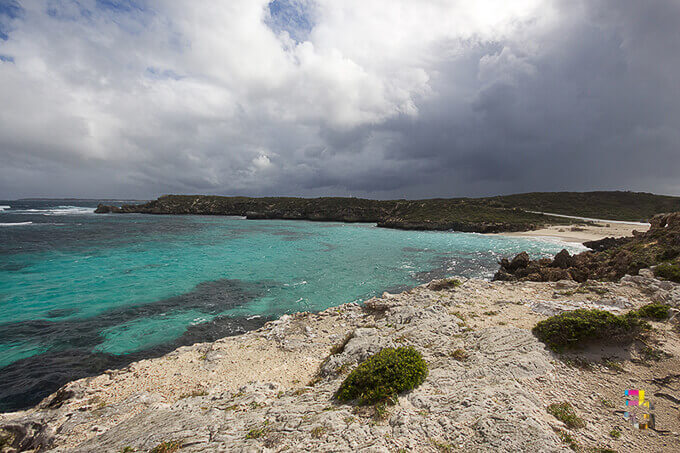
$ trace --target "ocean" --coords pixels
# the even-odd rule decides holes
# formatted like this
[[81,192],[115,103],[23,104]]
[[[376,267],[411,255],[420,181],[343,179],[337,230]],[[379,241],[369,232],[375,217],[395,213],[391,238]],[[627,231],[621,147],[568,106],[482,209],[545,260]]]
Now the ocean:
[[448,232],[405,231],[377,228],[374,224],[269,220],[254,221],[235,217],[93,214],[98,201],[47,200],[39,201],[0,201],[0,408],[2,412],[30,407],[68,381],[126,365],[135,360],[162,355],[180,346],[246,332],[284,314],[301,311],[317,311],[348,302],[361,302],[384,291],[395,292],[449,274],[490,279],[497,268],[497,260],[526,250],[534,258],[553,254],[565,247],[572,252],[584,250],[583,246],[546,240]]

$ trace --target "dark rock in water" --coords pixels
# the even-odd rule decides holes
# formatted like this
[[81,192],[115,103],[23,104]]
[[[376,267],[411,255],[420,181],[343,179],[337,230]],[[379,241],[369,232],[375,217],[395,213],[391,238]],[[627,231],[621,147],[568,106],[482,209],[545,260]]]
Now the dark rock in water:
[[519,269],[523,269],[527,267],[531,261],[531,260],[527,252],[521,252],[509,263],[508,270],[512,272]]
[[101,204],[100,202],[94,212],[98,214],[107,213],[113,212],[112,211],[112,207],[107,205]]
[[633,238],[627,237],[617,238],[611,237],[607,237],[600,240],[584,242],[583,245],[595,251],[599,252],[615,248],[625,244],[629,242]]
[[558,254],[556,254],[552,264],[553,267],[557,267],[563,269],[567,269],[571,266],[573,261],[571,256],[566,249],[562,249]]

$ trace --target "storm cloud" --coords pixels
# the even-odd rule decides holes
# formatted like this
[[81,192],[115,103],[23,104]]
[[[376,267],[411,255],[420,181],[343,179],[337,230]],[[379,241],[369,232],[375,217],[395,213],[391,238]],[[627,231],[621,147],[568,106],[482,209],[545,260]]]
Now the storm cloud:
[[251,195],[351,195],[383,198],[482,195],[543,190],[629,189],[680,195],[680,2],[656,0],[518,1],[368,0],[229,0],[204,3],[187,0],[169,2],[94,0],[1,1],[0,12],[0,198],[33,196],[154,197],[164,193],[201,193]]

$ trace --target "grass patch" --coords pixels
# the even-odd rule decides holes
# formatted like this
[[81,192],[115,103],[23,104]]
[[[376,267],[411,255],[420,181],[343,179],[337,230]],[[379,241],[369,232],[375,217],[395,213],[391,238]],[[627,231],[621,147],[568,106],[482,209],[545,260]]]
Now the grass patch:
[[348,401],[356,399],[360,405],[372,404],[393,399],[400,393],[415,388],[423,382],[428,373],[427,364],[420,353],[411,347],[400,347],[398,348],[386,348],[364,361],[348,375],[341,385],[335,396],[339,401]]
[[433,291],[439,291],[447,289],[451,289],[460,287],[463,283],[461,281],[455,278],[448,278],[446,279],[440,280],[432,282],[428,285],[428,288]]
[[150,449],[150,453],[173,453],[179,450],[182,446],[182,441],[166,441],[160,443],[151,450]]
[[448,453],[453,452],[453,446],[449,443],[440,440],[434,439],[430,439],[430,442],[436,450],[442,453]]
[[320,439],[323,435],[327,433],[327,428],[322,426],[317,426],[311,430],[311,436],[316,439]]
[[615,428],[610,431],[609,436],[614,439],[618,439],[620,438],[622,434],[620,430],[616,428]]
[[556,403],[550,404],[547,408],[547,412],[549,413],[562,422],[570,429],[577,429],[585,427],[585,423],[576,413],[572,405],[566,401],[561,403]]
[[464,349],[458,348],[451,352],[451,357],[458,361],[467,361],[469,357],[469,355]]
[[609,408],[613,408],[614,406],[614,402],[613,404],[610,400],[603,398],[600,399],[600,404],[605,407]]
[[660,263],[654,270],[654,275],[661,278],[680,283],[680,265],[676,264],[666,263]]
[[574,451],[578,451],[580,445],[576,441],[571,434],[563,430],[555,429],[556,434],[557,434],[561,441]]
[[183,394],[178,398],[180,399],[184,399],[194,397],[198,397],[205,396],[209,393],[208,392],[204,390],[195,390],[190,393],[184,394]]
[[607,368],[614,371],[619,372],[619,373],[624,371],[624,369],[621,363],[621,362],[611,359],[605,359],[607,360],[603,360],[602,365]]
[[269,431],[268,422],[265,422],[262,426],[253,428],[250,429],[246,435],[246,439],[258,439],[266,435]]
[[643,306],[638,309],[634,311],[638,316],[642,318],[649,319],[657,321],[661,321],[667,319],[670,315],[670,307],[664,303],[655,302]]
[[536,324],[532,331],[537,338],[553,350],[558,352],[567,349],[581,346],[588,343],[599,340],[626,339],[631,340],[648,325],[634,313],[618,316],[602,310],[594,310],[578,309],[551,317]]
[[672,357],[671,355],[660,349],[652,347],[645,345],[640,349],[640,353],[642,360],[647,361],[658,361],[666,359]]
[[587,360],[580,357],[573,357],[569,358],[565,358],[562,360],[564,364],[570,367],[588,371],[592,369],[592,364]]

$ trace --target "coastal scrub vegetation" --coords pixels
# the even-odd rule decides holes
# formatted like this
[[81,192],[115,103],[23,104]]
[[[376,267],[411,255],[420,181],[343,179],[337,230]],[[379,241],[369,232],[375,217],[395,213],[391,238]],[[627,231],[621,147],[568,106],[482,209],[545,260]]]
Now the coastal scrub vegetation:
[[680,283],[680,265],[666,262],[658,265],[654,270],[655,276],[672,281]]
[[572,224],[574,220],[538,214],[529,211],[546,212],[564,215],[581,216],[614,220],[646,221],[656,214],[680,211],[680,197],[664,196],[646,193],[619,192],[570,192],[530,193],[482,198],[465,198],[410,200],[374,200],[355,198],[327,197],[310,199],[287,197],[270,197],[260,198],[195,195],[166,195],[142,205],[105,206],[100,204],[96,212],[170,214],[235,215],[246,216],[253,219],[286,219],[329,220],[353,222],[376,222],[381,226],[394,228],[432,230],[452,230],[475,232],[498,232],[534,229],[546,224]]
[[348,375],[341,385],[335,396],[338,400],[347,402],[356,399],[359,405],[366,405],[393,400],[400,393],[415,388],[424,381],[428,373],[427,364],[418,351],[411,347],[400,347],[398,348],[386,348],[364,361]]
[[463,283],[461,281],[455,278],[445,278],[447,279],[438,280],[431,282],[428,286],[429,289],[433,291],[441,291],[447,289],[452,289],[460,287]]
[[640,332],[648,326],[635,311],[622,315],[615,315],[606,311],[579,309],[553,316],[536,324],[532,330],[535,336],[553,350],[558,352],[566,349],[578,347],[594,341],[615,339],[624,340],[631,340]]
[[577,429],[585,427],[585,422],[576,413],[572,405],[568,402],[563,402],[559,403],[552,403],[547,408],[547,412],[565,424],[570,429]]
[[164,441],[159,444],[152,449],[149,453],[173,453],[179,450],[182,446],[182,441]]
[[495,201],[502,207],[517,207],[533,211],[546,212],[565,215],[604,219],[630,221],[647,221],[656,214],[680,211],[680,197],[658,195],[647,193],[624,191],[597,191],[593,192],[542,192],[528,193],[487,198],[487,200]]
[[634,311],[638,316],[645,319],[649,319],[657,321],[661,321],[667,319],[670,314],[670,307],[664,303],[655,302],[643,306],[638,309]]

